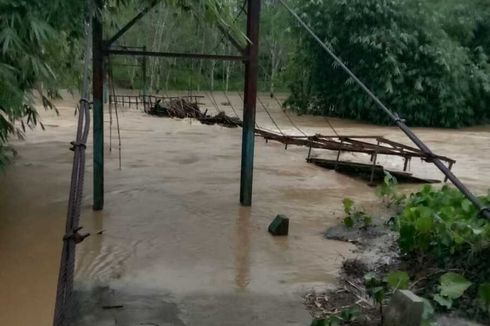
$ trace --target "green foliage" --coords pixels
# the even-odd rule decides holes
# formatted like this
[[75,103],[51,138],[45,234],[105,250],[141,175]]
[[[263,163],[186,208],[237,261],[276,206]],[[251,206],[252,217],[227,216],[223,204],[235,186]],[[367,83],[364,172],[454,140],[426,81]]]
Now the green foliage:
[[[490,265],[486,258],[490,252],[490,222],[480,216],[480,211],[457,190],[446,185],[439,189],[435,189],[431,186],[426,186],[420,191],[400,201],[404,207],[395,220],[395,228],[399,233],[399,243],[403,259],[409,264],[417,262],[422,264],[422,269],[409,267],[410,274],[404,271],[395,271],[383,276],[372,272],[364,275],[364,284],[369,294],[380,306],[381,311],[385,302],[397,289],[409,289],[411,277],[418,279],[411,286],[418,284],[417,293],[431,298],[439,309],[466,311],[473,319],[485,319],[490,313],[490,287],[488,269]],[[377,191],[382,198],[399,198],[396,188],[397,182],[392,176],[387,175],[384,184]],[[346,219],[346,223],[353,226],[354,219],[349,217],[357,211],[352,200],[346,197],[343,202]],[[423,326],[433,326],[434,309],[428,300],[424,299],[425,305]],[[490,190],[488,195],[478,198],[486,205],[490,205]],[[432,266],[437,272],[429,272]],[[437,275],[441,275],[437,283]],[[419,284],[424,284],[422,290]]]
[[490,282],[488,283],[482,283],[479,287],[478,292],[478,296],[479,302],[483,310],[490,314]]
[[435,322],[433,322],[435,314],[435,311],[430,301],[424,298],[422,298],[424,303],[424,308],[422,318],[422,326],[436,326],[439,325]]
[[473,284],[461,275],[456,273],[449,272],[441,276],[440,281],[440,293],[442,296],[447,297],[452,299],[456,299],[462,296],[467,289]]
[[[332,0],[328,1],[304,1],[299,4],[300,15],[312,28],[334,51],[379,97],[412,125],[454,127],[481,123],[490,117],[488,105],[490,98],[490,76],[488,64],[488,54],[483,46],[490,29],[490,20],[472,18],[468,13],[464,17],[476,24],[468,24],[468,33],[474,33],[473,41],[468,44],[463,42],[464,37],[449,34],[449,21],[454,11],[446,10],[438,14],[431,5],[434,1],[398,0]],[[296,63],[301,67],[297,78],[292,79],[291,90],[292,94],[288,102],[289,106],[301,112],[334,116],[385,124],[391,122],[383,112],[374,108],[374,104],[367,96],[324,51],[321,47],[302,31],[297,30],[302,40],[296,52]],[[490,4],[481,2],[480,6],[485,9],[490,8]]]
[[[79,85],[80,72],[83,55],[79,41],[83,36],[84,24],[87,14],[86,1],[62,0],[16,1],[0,0],[0,169],[12,158],[11,151],[7,145],[8,138],[14,135],[22,137],[25,131],[39,124],[39,118],[34,103],[41,103],[47,109],[54,109],[51,100],[58,97],[57,90],[61,88],[72,89]],[[155,26],[166,26],[168,17],[172,17],[173,22],[166,36],[175,34],[182,40],[190,40],[189,44],[198,44],[206,30],[202,28],[203,33],[181,27],[183,19],[197,25],[206,22],[220,25],[244,46],[247,41],[240,27],[242,21],[232,22],[238,7],[236,1],[228,0],[167,0],[161,2],[160,9],[165,8],[167,17],[155,12],[152,17],[153,24],[145,24],[142,20],[143,32],[136,27],[130,31],[135,33],[128,45],[141,45],[140,41],[149,44],[155,43]],[[101,12],[95,12],[104,18],[106,35],[111,35],[151,1],[117,0],[103,1],[104,5]],[[188,74],[174,83],[187,88],[194,79],[192,74]],[[189,65],[189,71],[195,71],[197,66]],[[189,52],[202,52],[202,50],[191,48]],[[214,36],[217,40],[219,31],[215,28]],[[128,73],[119,68],[116,74],[121,75],[121,71]],[[175,39],[170,39],[167,47],[171,45]],[[174,29],[184,34],[171,33]],[[231,52],[230,47],[226,47],[224,52]],[[216,69],[217,73],[223,73],[223,69]],[[118,63],[135,63],[131,60]],[[223,66],[224,70],[228,70],[229,66]],[[200,44],[206,44],[204,38]],[[161,48],[153,50],[165,50]]]
[[344,211],[346,215],[344,219],[344,225],[348,228],[352,228],[355,226],[360,226],[361,228],[365,228],[369,227],[372,223],[372,217],[367,214],[363,211],[355,207],[353,200],[349,198],[345,198],[343,201]]
[[403,194],[398,191],[398,182],[396,178],[392,176],[389,172],[385,172],[385,176],[382,184],[376,188],[376,194],[384,200],[389,208],[393,206],[397,207],[401,207],[404,203],[406,199],[406,195]]
[[385,279],[379,278],[375,273],[371,272],[364,275],[364,284],[368,290],[368,294],[381,306],[386,298],[387,293],[389,289],[388,285]]
[[[431,298],[439,309],[443,308],[449,310],[456,309],[467,312],[473,319],[486,319],[490,313],[490,287],[488,269],[490,265],[486,258],[490,252],[490,222],[480,216],[480,211],[457,190],[446,185],[439,189],[435,189],[431,186],[426,186],[420,191],[400,201],[404,207],[395,220],[395,228],[399,233],[399,243],[403,259],[410,264],[417,262],[422,264],[422,268],[408,268],[410,274],[404,271],[395,271],[383,276],[371,272],[364,275],[364,284],[370,296],[382,307],[384,303],[396,290],[410,288],[410,277],[418,278],[414,284],[424,284],[424,289],[416,288],[417,293]],[[377,191],[382,198],[399,198],[396,188],[397,182],[392,176],[387,175],[384,184]],[[429,301],[424,299],[426,303],[423,326],[433,326],[434,310]],[[343,202],[344,210],[348,217],[356,212],[353,201],[347,197]],[[486,205],[490,205],[490,190],[488,195],[478,198]],[[435,273],[427,271],[432,267],[436,269]],[[350,226],[354,220],[351,218],[347,220]],[[441,275],[437,283],[437,275]]]
[[407,289],[409,285],[410,279],[410,278],[407,272],[401,271],[394,271],[396,272],[392,272],[386,276],[386,281],[389,286],[393,289]]
[[359,317],[361,313],[358,308],[354,307],[355,308],[349,308],[343,309],[337,314],[330,317],[326,319],[318,320],[314,320],[311,324],[311,326],[337,326],[356,321]]
[[407,289],[409,285],[410,278],[407,272],[401,271],[395,271],[388,274],[382,278],[378,277],[375,273],[371,272],[364,275],[364,283],[370,295],[378,304],[382,305],[385,300],[398,289]]
[[[399,243],[402,253],[413,259],[419,259],[433,261],[444,271],[453,268],[461,270],[461,274],[450,272],[441,275],[437,289],[427,288],[428,293],[438,305],[447,309],[452,309],[456,303],[461,304],[463,296],[465,305],[474,309],[474,314],[478,313],[478,305],[482,307],[480,311],[488,312],[488,301],[490,293],[488,285],[489,277],[488,271],[489,265],[486,259],[479,259],[488,255],[490,251],[490,222],[480,216],[476,207],[462,195],[459,191],[448,186],[444,186],[441,190],[436,190],[430,186],[426,186],[421,191],[411,195],[406,202],[406,206],[396,220],[398,230],[400,234]],[[490,194],[479,198],[487,206],[490,202]]]
[[76,41],[81,35],[83,18],[83,2],[75,1],[13,1],[0,0],[0,129],[0,168],[4,166],[11,157],[7,144],[9,136],[14,135],[22,137],[27,128],[32,128],[39,124],[39,118],[34,103],[34,91],[46,109],[53,108],[50,99],[57,96],[56,88],[59,84],[57,72],[68,70],[77,56],[73,56],[72,50],[76,48]]
[[[398,290],[409,289],[410,277],[408,273],[404,271],[395,271],[388,274],[383,278],[378,277],[375,273],[371,272],[366,274],[364,277],[364,284],[368,290],[368,294],[374,299],[374,301],[380,305],[381,313],[383,315],[383,304]],[[437,324],[432,321],[434,320],[435,312],[429,300],[422,298],[424,302],[424,309],[422,319],[422,326],[433,326]]]
[[450,272],[441,276],[440,281],[439,289],[439,293],[434,296],[434,300],[439,304],[449,309],[453,306],[453,300],[460,298],[465,292],[472,284],[472,282],[468,281],[465,277],[459,274]]
[[[242,11],[243,0],[214,0],[200,1],[196,0],[180,1],[171,0],[161,2],[119,40],[118,45],[146,46],[148,51],[166,51],[192,53],[205,53],[239,55],[238,51],[216,26],[216,22],[233,36],[243,46],[246,42],[243,33],[246,16]],[[145,86],[153,92],[176,90],[206,90],[243,91],[243,64],[239,62],[224,62],[216,60],[199,60],[164,58],[148,58],[148,77]],[[258,89],[262,91],[286,90],[285,82],[287,59],[295,46],[295,37],[291,29],[289,16],[276,1],[263,1],[261,13]],[[112,57],[113,72],[116,86],[123,88],[144,89],[141,68],[141,57]],[[109,16],[105,28],[111,34],[133,17],[135,13],[141,9],[141,4],[133,0],[130,5],[113,9],[118,14]],[[216,20],[216,12],[222,15]]]
[[[460,254],[468,257],[490,247],[490,223],[486,220],[479,217],[479,212],[458,190],[445,186],[440,190],[436,190],[427,185],[423,190],[410,196],[404,209],[397,220],[398,227],[400,234],[399,244],[403,252],[408,253],[421,252],[430,254],[443,261]],[[480,198],[484,203],[490,203],[490,196]]]

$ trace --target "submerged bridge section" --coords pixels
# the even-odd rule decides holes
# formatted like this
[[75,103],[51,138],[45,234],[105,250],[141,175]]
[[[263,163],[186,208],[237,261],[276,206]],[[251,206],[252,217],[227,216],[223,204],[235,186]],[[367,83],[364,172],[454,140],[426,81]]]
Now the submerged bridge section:
[[[262,110],[276,128],[273,130],[263,127],[256,121],[255,135],[263,138],[267,142],[272,141],[284,144],[286,150],[290,146],[299,146],[308,148],[307,162],[329,169],[352,175],[364,177],[372,184],[378,180],[383,179],[385,171],[392,173],[402,182],[438,182],[434,180],[428,180],[415,177],[410,173],[408,173],[410,160],[417,158],[431,164],[435,158],[445,162],[450,170],[457,161],[448,157],[439,155],[429,156],[418,148],[388,139],[384,136],[348,135],[340,135],[329,121],[328,124],[334,135],[327,135],[316,133],[309,135],[300,128],[287,111],[280,110],[289,122],[301,135],[285,133],[285,127],[280,125],[273,116],[270,106],[265,105],[263,101],[258,96],[258,111]],[[226,101],[223,105],[231,108],[233,117],[229,117],[222,109],[216,99],[216,95],[210,91],[207,96],[201,95],[167,96],[161,95],[124,95],[116,94],[114,89],[109,98],[110,113],[119,106],[141,109],[150,114],[172,118],[190,118],[199,120],[204,124],[219,124],[226,127],[242,127],[242,122],[239,117],[238,109],[234,107],[228,95],[223,93]],[[378,157],[383,155],[403,158],[403,170],[385,170],[378,162]],[[340,160],[341,153],[362,153],[370,156],[370,164]],[[337,153],[336,160],[328,160],[311,157],[312,149],[332,151]],[[211,103],[217,113],[216,117],[209,115],[207,109],[204,113],[200,108],[203,102]],[[283,107],[282,103],[275,97],[273,97],[279,106]]]

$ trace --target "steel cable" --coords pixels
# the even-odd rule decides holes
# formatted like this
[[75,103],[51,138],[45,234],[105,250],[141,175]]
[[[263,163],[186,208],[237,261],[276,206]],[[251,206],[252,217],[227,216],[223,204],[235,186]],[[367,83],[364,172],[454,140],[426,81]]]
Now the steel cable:
[[[117,102],[118,101],[114,102],[114,109],[115,113],[117,130],[118,138],[118,154],[119,168],[121,171],[122,167],[122,144],[120,126],[118,108]],[[114,82],[112,65],[112,61],[110,60],[110,56],[108,56],[108,68],[109,88],[110,88],[109,92],[116,96],[116,92]],[[112,137],[112,113],[112,112],[110,111],[111,116],[110,119],[110,133]],[[110,148],[112,148],[112,139],[111,137],[111,141]],[[109,108],[111,107],[112,103],[109,103]]]
[[285,135],[281,129],[273,118],[272,116],[266,107],[263,103],[259,96],[257,96],[257,99],[260,104],[263,108],[269,117],[270,119],[277,129],[282,136],[286,136]]
[[221,112],[219,108],[219,106],[214,97],[213,92],[214,91],[208,91],[210,98],[210,100],[211,102],[218,114],[222,113]]
[[83,190],[85,163],[85,150],[89,132],[90,120],[89,103],[88,99],[89,95],[88,87],[89,83],[89,67],[91,54],[91,25],[90,21],[92,16],[90,1],[87,1],[87,21],[85,24],[85,43],[82,90],[80,104],[80,108],[77,126],[76,140],[71,143],[74,154],[69,195],[66,224],[60,263],[53,326],[65,326],[70,325],[72,304],[72,296],[74,279],[75,257],[75,247],[85,236],[78,234]]
[[238,119],[241,119],[234,107],[233,103],[232,102],[227,94],[227,93],[225,90],[224,93],[223,93],[228,103],[235,115]]
[[[257,130],[262,130],[274,133],[274,131],[270,129],[263,127],[260,126],[257,122],[256,120],[255,122],[255,126],[256,130],[259,129]],[[244,100],[244,97],[242,96],[240,92],[237,92],[237,93],[243,103]]]
[[[277,103],[280,109],[285,115],[290,122],[292,126],[300,132],[303,136],[308,137],[306,133],[298,127],[296,123],[295,123],[287,112],[286,110],[282,110],[283,105],[280,102],[278,98],[273,95],[272,96],[272,97]],[[335,133],[336,132],[334,128],[332,127]]]

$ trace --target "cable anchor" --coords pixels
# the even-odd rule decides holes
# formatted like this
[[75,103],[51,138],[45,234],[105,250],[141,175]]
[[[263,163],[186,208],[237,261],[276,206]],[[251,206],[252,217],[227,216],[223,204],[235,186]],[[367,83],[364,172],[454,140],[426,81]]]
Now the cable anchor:
[[70,149],[71,151],[75,151],[76,148],[79,147],[83,149],[86,149],[87,148],[86,144],[77,142],[75,141],[70,142],[71,146],[72,145]]
[[81,98],[79,101],[80,104],[86,103],[90,108],[93,104],[93,102],[91,102],[87,99],[85,98]]
[[84,241],[84,239],[90,236],[90,233],[82,234],[79,233],[79,231],[84,227],[79,227],[75,229],[70,233],[65,235],[63,238],[64,241],[74,241],[76,245]]
[[395,121],[398,122],[402,123],[406,123],[406,119],[402,118],[398,113],[394,113]]

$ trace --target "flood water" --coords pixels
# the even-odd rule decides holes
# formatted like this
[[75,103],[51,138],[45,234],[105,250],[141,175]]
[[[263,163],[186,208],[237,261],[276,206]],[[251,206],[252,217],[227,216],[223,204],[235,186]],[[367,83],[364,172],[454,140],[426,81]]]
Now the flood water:
[[[363,182],[305,163],[307,148],[290,147],[286,152],[283,145],[257,139],[254,181],[254,205],[251,209],[239,206],[241,130],[202,125],[195,121],[151,117],[135,109],[125,107],[120,113],[122,144],[122,170],[118,166],[117,140],[113,131],[112,152],[109,151],[109,115],[106,115],[106,169],[105,208],[103,212],[92,212],[92,149],[88,146],[86,178],[81,225],[93,235],[77,247],[76,285],[80,307],[78,325],[307,325],[310,319],[303,307],[301,295],[308,290],[333,286],[342,259],[353,255],[351,245],[323,239],[322,232],[342,218],[342,199],[347,196],[368,207],[377,201],[373,190]],[[58,104],[60,115],[42,111],[46,130],[29,131],[25,141],[12,141],[19,156],[0,178],[0,325],[51,325],[66,211],[72,155],[68,144],[74,137],[76,118],[73,114],[74,101],[66,100]],[[490,180],[490,126],[458,130],[415,129],[436,153],[457,159],[454,171],[474,192],[485,193]],[[353,135],[381,135],[393,140],[411,144],[397,129],[329,119],[338,133]],[[307,133],[333,134],[326,119],[321,117],[293,116],[294,121]],[[278,212],[291,218],[290,237],[273,239],[267,232],[267,226]],[[298,134],[274,100],[262,95],[262,100],[284,133]],[[441,174],[431,165],[413,160],[411,170],[418,176],[441,179]],[[260,107],[257,117],[260,126],[274,130],[275,126]],[[402,159],[385,157],[381,162],[387,166],[402,168]],[[234,115],[221,94],[215,94],[220,109]],[[101,305],[124,305],[123,309],[102,311]],[[233,107],[241,113],[240,96],[232,96]],[[335,157],[336,153],[315,152],[314,156]],[[215,109],[208,98],[203,101],[211,114]],[[352,158],[362,161],[369,159],[360,154]]]

